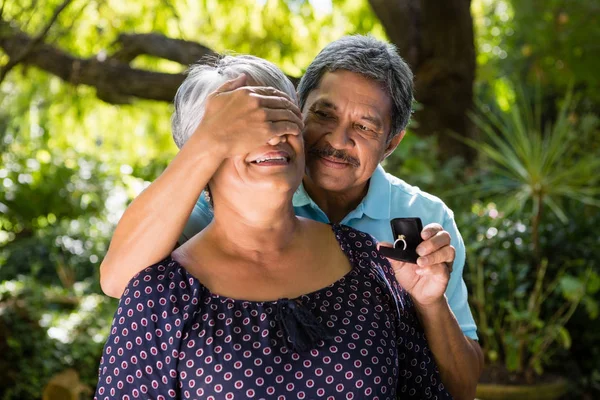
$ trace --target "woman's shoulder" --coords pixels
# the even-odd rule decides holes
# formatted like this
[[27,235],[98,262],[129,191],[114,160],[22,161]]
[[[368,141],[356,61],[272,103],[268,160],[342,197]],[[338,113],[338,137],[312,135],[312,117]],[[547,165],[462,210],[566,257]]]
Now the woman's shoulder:
[[193,298],[197,298],[203,287],[185,268],[170,256],[160,261],[147,267],[134,276],[129,283],[123,294],[123,297],[128,297],[148,299],[167,297],[171,303],[183,301],[186,302]]
[[358,230],[347,225],[341,224],[331,224],[335,232],[343,236],[354,240],[361,243],[361,246],[365,244],[370,247],[376,247],[377,241],[371,234]]
[[201,306],[205,292],[203,288],[196,279],[189,274],[181,265],[170,257],[169,257],[142,270],[132,278],[120,299],[119,306],[115,315],[115,323],[121,325],[132,321],[143,326],[150,324],[160,327],[165,326],[178,327],[182,328],[185,322],[198,311]]
[[395,277],[394,271],[389,261],[378,249],[378,241],[371,235],[365,232],[360,231],[345,225],[335,225],[334,223],[333,228],[340,241],[344,241],[348,249],[348,253],[357,260],[359,265],[365,267],[370,271],[374,273],[375,278],[380,279],[388,288],[392,292],[400,310],[409,310],[413,305],[410,296],[403,287],[399,285]]
[[378,242],[372,235],[355,229],[349,226],[340,224],[332,224],[332,228],[338,241],[344,250],[352,257],[370,262],[387,264],[387,259],[381,255],[377,248]]
[[324,223],[299,217],[306,228],[306,232],[313,246],[327,246],[335,243],[330,242],[333,238],[336,243],[350,259],[366,257],[378,257],[377,244],[377,240],[371,235],[348,226],[336,223]]

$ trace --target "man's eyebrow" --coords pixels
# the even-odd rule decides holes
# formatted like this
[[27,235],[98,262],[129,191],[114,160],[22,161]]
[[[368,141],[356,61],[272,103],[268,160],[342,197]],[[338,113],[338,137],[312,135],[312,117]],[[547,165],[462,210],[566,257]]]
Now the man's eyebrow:
[[375,125],[377,129],[381,129],[383,128],[383,124],[380,118],[373,115],[363,115],[361,119],[362,119],[371,123]]
[[[329,109],[337,112],[337,106],[329,100],[325,99],[320,99],[315,101],[311,107],[311,109],[322,108]],[[383,129],[383,122],[380,117],[369,113],[362,116],[361,119],[370,123],[374,125],[377,130]]]
[[315,101],[312,106],[311,108],[321,107],[331,109],[335,111],[337,109],[336,105],[328,100],[324,99],[320,99],[316,101]]

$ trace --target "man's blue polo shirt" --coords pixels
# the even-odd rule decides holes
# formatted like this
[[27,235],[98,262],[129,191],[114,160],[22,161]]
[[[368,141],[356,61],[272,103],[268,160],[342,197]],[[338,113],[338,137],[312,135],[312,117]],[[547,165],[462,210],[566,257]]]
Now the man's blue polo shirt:
[[[451,235],[451,244],[457,249],[450,281],[446,291],[448,302],[464,334],[473,339],[477,339],[476,326],[467,301],[467,290],[462,276],[465,260],[465,250],[464,243],[455,223],[452,211],[438,198],[424,192],[385,172],[382,167],[378,166],[370,180],[368,193],[360,204],[343,219],[340,223],[370,234],[380,241],[393,242],[389,219],[400,217],[420,217],[424,226],[430,223],[438,223]],[[326,223],[330,222],[327,216],[308,195],[302,184],[293,196],[293,203],[296,215]],[[182,234],[182,240],[187,240],[208,225],[213,217],[212,210],[201,195]]]

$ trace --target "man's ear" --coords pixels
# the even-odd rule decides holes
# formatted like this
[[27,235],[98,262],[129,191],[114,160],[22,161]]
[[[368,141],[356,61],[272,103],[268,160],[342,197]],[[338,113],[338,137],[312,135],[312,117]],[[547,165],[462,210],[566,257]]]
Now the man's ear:
[[403,130],[402,131],[392,138],[387,145],[382,159],[381,161],[385,160],[395,149],[399,144],[402,140],[406,132],[407,131]]

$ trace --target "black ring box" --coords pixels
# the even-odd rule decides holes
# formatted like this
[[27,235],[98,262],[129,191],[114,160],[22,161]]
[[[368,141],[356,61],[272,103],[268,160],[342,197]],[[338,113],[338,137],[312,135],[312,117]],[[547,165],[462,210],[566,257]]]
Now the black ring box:
[[[419,244],[423,241],[421,235],[423,228],[422,223],[420,218],[416,217],[414,218],[393,218],[390,222],[394,240],[396,244],[394,248],[380,246],[379,250],[384,256],[392,259],[416,264],[418,256],[416,249]],[[404,243],[406,243],[406,249],[404,249]]]

